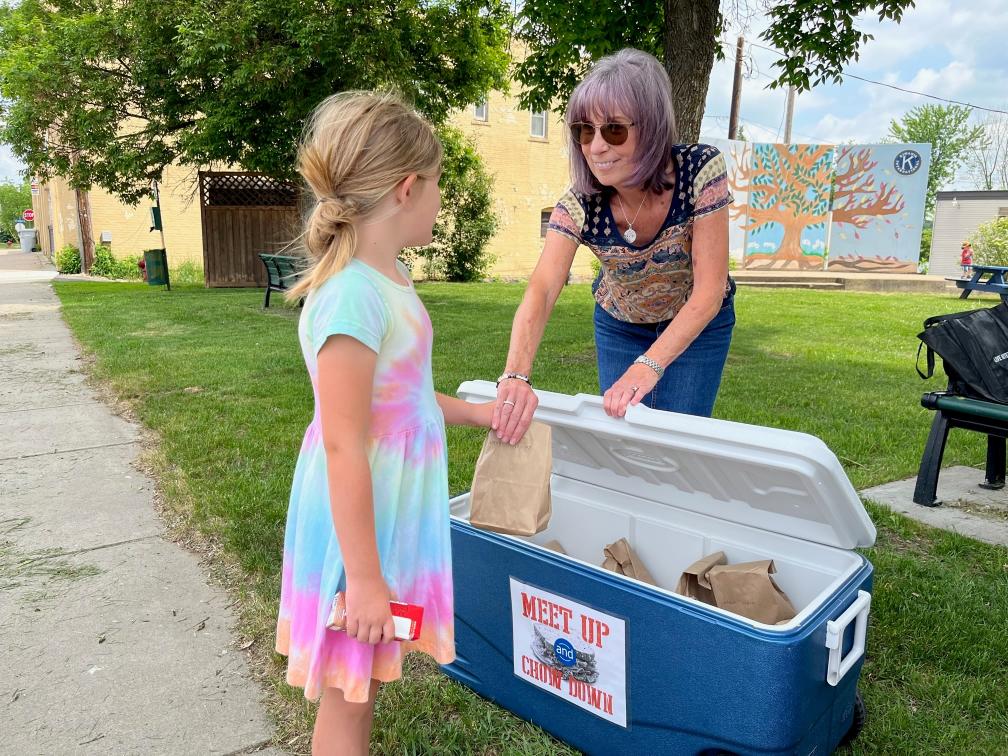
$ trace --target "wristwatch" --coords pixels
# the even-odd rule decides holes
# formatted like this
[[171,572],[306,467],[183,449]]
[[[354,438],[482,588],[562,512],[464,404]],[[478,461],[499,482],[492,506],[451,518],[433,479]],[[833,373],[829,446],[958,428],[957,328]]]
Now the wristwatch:
[[634,364],[638,363],[643,364],[655,371],[659,379],[661,378],[664,372],[664,368],[656,361],[645,355],[642,355],[635,359]]
[[530,378],[526,375],[515,372],[504,372],[497,380],[497,387],[503,381],[509,379],[518,379],[524,381],[531,387],[532,385]]

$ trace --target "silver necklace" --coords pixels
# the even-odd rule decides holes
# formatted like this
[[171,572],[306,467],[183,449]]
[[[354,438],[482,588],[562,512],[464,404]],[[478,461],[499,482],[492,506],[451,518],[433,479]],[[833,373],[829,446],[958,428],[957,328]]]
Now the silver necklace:
[[633,228],[633,224],[635,223],[645,201],[647,197],[647,191],[645,191],[642,200],[634,217],[633,221],[628,220],[628,216],[625,210],[621,199],[618,193],[616,194],[617,200],[620,205],[621,212],[628,221],[627,229],[623,234],[624,239],[630,243],[634,243],[637,237],[637,235]]

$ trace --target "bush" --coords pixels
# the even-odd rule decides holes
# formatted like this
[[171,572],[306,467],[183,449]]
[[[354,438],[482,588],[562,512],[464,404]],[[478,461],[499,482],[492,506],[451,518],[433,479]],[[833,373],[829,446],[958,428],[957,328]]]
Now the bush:
[[919,260],[921,264],[928,263],[932,243],[933,229],[929,227],[922,230],[920,245],[920,255]]
[[485,250],[486,245],[497,229],[497,219],[492,210],[492,182],[472,144],[456,129],[446,126],[439,129],[439,135],[444,146],[442,185],[442,208],[435,223],[433,243],[417,253],[425,258],[425,269],[429,276],[454,281],[476,281],[485,278],[493,259]]
[[115,277],[130,280],[142,280],[142,272],[138,264],[141,258],[137,255],[129,255],[119,260],[119,274]]
[[141,273],[137,265],[137,257],[127,257],[122,260],[116,259],[109,246],[105,244],[98,244],[95,248],[94,261],[90,271],[91,275],[114,279],[136,280],[141,278]]
[[1008,217],[1001,217],[980,226],[970,239],[974,254],[973,259],[974,263],[982,265],[1008,266]]
[[81,272],[81,264],[79,250],[72,245],[67,244],[56,253],[56,258],[55,262],[58,272],[62,274],[75,274]]
[[204,285],[204,271],[203,267],[192,261],[187,260],[183,262],[176,267],[171,269],[169,274],[171,283],[176,284],[189,284]]

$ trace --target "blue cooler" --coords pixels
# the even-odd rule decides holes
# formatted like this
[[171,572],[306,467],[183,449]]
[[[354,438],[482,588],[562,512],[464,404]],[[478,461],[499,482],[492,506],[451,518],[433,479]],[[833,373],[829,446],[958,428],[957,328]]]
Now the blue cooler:
[[[865,719],[857,689],[871,598],[872,565],[852,549],[874,544],[875,529],[836,457],[819,438],[800,433],[633,407],[622,420],[606,416],[600,397],[539,392],[536,419],[552,426],[552,517],[547,530],[528,539],[488,532],[470,526],[468,493],[451,500],[457,660],[444,669],[452,678],[586,753],[609,756],[667,754],[827,754],[857,734]],[[684,567],[719,550],[731,564],[773,558],[776,581],[798,611],[794,619],[778,625],[762,624],[673,593]],[[625,537],[660,588],[601,569],[604,546]],[[462,383],[458,395],[469,401],[487,401],[497,396],[493,382]],[[543,547],[556,539],[568,555]]]

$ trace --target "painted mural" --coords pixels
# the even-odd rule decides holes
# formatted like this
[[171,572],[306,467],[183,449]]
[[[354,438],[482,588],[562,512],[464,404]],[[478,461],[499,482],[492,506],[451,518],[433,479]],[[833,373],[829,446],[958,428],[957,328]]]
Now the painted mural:
[[[757,270],[779,269],[822,270],[825,261],[833,149],[826,145],[791,145],[755,144],[752,150],[752,160],[747,164],[742,164],[730,179],[733,190],[746,188],[748,192],[745,229],[747,233],[743,259],[743,268]],[[733,207],[730,213],[741,214]]]
[[828,270],[842,272],[917,273],[931,145],[926,144],[843,145],[838,148],[831,220]]
[[710,139],[724,153],[733,199],[729,212],[729,243],[731,256],[748,270],[824,270],[851,272],[916,273],[930,153],[930,145],[903,144],[869,145],[769,144]]
[[[744,254],[746,235],[748,196],[748,188],[736,186],[732,188],[733,200],[732,208],[729,213],[729,250],[730,258],[737,261],[741,261]],[[726,162],[727,176],[732,177],[737,171],[737,165],[748,165],[752,159],[752,150],[753,144],[749,142],[731,141],[724,139],[712,139],[704,141],[717,147],[722,153]]]

